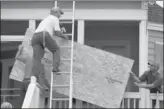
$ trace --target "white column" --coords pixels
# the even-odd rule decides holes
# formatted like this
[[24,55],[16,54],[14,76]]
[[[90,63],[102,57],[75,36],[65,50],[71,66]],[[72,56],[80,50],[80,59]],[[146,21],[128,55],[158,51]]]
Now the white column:
[[[140,76],[145,72],[143,71],[147,70],[148,64],[147,65],[148,61],[148,38],[146,24],[147,26],[146,20],[142,20],[140,23],[139,30],[139,76]],[[146,104],[146,90],[144,89],[140,89],[141,99],[141,103],[140,101],[141,105],[140,103],[141,108],[145,108]]]
[[36,27],[36,21],[34,20],[29,20],[29,28],[31,29],[35,29]]
[[78,20],[78,29],[77,42],[81,44],[84,44],[84,40],[85,28],[85,24],[84,20]]

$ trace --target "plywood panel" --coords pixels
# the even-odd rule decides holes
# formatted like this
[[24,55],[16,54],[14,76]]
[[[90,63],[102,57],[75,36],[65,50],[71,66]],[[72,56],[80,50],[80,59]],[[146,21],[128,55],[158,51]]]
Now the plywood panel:
[[[21,62],[23,61],[16,60],[14,63],[12,70],[11,69],[10,79],[13,79],[18,81],[22,81],[24,77],[25,69],[25,65],[26,67],[25,63]],[[24,48],[22,54],[23,55],[27,58],[31,58],[33,54],[33,51],[31,46],[30,45],[30,41],[33,34],[33,31],[35,30],[27,29],[24,39],[22,43],[24,46]],[[29,71],[28,73],[30,73]]]
[[[74,54],[73,62],[74,60],[73,69],[73,97],[77,99],[91,103],[101,107],[108,108],[119,108],[120,106],[121,101],[123,97],[129,76],[129,70],[130,72],[133,64],[133,60],[107,52],[94,48],[76,43],[74,43]],[[43,60],[46,70],[47,77],[50,81],[50,74],[52,67],[51,68],[52,62],[52,54],[47,50]],[[68,58],[70,52],[67,50],[62,50],[62,46],[70,46],[70,41],[65,40],[58,38],[56,38],[56,39],[58,43],[61,47],[61,59],[66,58]],[[59,75],[56,75],[54,79],[55,79],[54,84],[69,84],[69,76],[67,76],[63,74]],[[61,61],[60,68],[61,71],[68,71],[69,73],[70,66],[70,62],[68,61]],[[57,92],[61,94],[68,95],[69,90],[67,89],[56,89],[56,93]],[[23,68],[19,68],[19,72],[21,70],[23,74]],[[30,51],[26,53],[28,53],[32,54],[32,52]],[[19,67],[18,63],[15,67]]]
[[[74,91],[73,96],[78,99],[81,100],[103,107],[107,108],[111,107],[116,108],[120,107],[120,103],[122,99],[125,89],[129,75],[129,73],[128,73],[131,69],[133,61],[129,59],[110,53],[94,48],[87,46],[75,43],[74,50],[74,66],[73,73]],[[63,81],[63,85],[64,84],[68,83],[68,77],[64,76],[65,75],[56,76],[56,78],[60,81],[60,85]],[[58,93],[60,93],[68,95],[68,90],[57,90]],[[65,63],[61,68],[62,71],[66,71],[64,70],[70,65]],[[67,55],[66,51],[63,55]]]

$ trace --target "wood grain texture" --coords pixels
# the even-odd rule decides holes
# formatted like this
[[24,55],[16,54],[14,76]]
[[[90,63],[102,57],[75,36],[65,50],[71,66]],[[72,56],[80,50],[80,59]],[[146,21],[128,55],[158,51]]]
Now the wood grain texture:
[[[101,107],[108,108],[119,108],[121,103],[126,86],[129,76],[129,70],[130,72],[134,61],[130,59],[120,56],[104,51],[74,42],[74,54],[73,62],[74,60],[73,69],[73,97],[80,100],[85,101],[89,103],[94,104]],[[46,71],[46,75],[49,81],[50,81],[52,66],[52,55],[49,50],[48,51],[46,48],[44,57],[42,61],[44,65]],[[68,58],[66,59],[70,58],[70,50],[72,49],[66,48],[61,47],[64,46],[70,46],[72,42],[56,37],[55,38],[57,42],[60,46],[61,54],[61,59]],[[69,84],[69,75],[66,75],[63,74],[59,75],[54,75],[54,84],[60,85],[63,84]],[[70,61],[61,61],[60,66],[60,71],[66,72],[64,71],[70,71]],[[69,91],[68,89],[60,88],[62,89],[57,88],[59,89],[55,89],[57,93],[63,94],[67,96],[69,95]],[[19,67],[23,65],[20,63],[14,64],[14,66],[12,70],[16,69],[20,72],[24,73],[24,67]],[[30,47],[29,49],[27,49],[30,51],[25,53],[32,54],[32,51]],[[16,74],[17,78],[21,74]],[[29,43],[25,44],[27,46],[28,44]],[[54,95],[52,96],[55,96],[55,92]]]
[[[17,60],[15,60],[13,67],[10,74],[9,78],[17,81],[21,81],[19,82],[23,81],[24,77],[25,70],[26,64],[21,61]],[[26,31],[24,39],[22,42],[22,44],[24,48],[21,55],[25,55],[23,56],[27,58],[32,58],[33,52],[32,47],[30,46],[32,35],[33,37],[34,30],[28,28]]]
[[[74,53],[73,80],[73,97],[80,100],[97,105],[101,107],[108,108],[119,108],[126,86],[129,77],[129,73],[127,72],[131,71],[131,69],[133,64],[133,60],[107,52],[94,48],[76,43],[74,43]],[[55,79],[54,84],[69,84],[69,76],[67,76],[63,74],[64,75],[56,75],[54,81]],[[69,71],[70,66],[69,62],[63,62],[61,61],[60,71]],[[68,95],[69,90],[67,89],[55,88],[56,92],[66,95]],[[61,58],[69,57],[68,56],[70,52],[61,49]]]

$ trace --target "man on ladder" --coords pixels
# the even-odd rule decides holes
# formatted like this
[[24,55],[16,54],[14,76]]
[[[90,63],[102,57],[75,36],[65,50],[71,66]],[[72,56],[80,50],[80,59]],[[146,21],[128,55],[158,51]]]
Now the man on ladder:
[[53,56],[53,72],[56,72],[56,75],[59,71],[59,68],[58,68],[60,64],[60,54],[59,47],[53,37],[54,32],[56,34],[54,35],[62,38],[67,39],[69,38],[63,34],[60,28],[59,21],[60,16],[65,13],[60,9],[61,8],[55,7],[53,8],[52,8],[49,15],[43,20],[41,22],[37,28],[32,38],[31,43],[31,44],[33,48],[33,66],[31,76],[35,76],[37,79],[38,81],[40,73],[42,77],[42,80],[45,85],[43,86],[40,84],[43,88],[50,88],[50,86],[46,77],[45,76],[45,72],[43,64],[41,62],[42,57],[43,59],[44,53],[44,48],[46,47],[52,52]]

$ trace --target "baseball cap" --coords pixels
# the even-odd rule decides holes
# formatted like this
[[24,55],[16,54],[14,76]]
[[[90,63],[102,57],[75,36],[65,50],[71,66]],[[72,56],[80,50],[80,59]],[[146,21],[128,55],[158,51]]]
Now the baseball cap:
[[154,67],[159,69],[160,65],[158,63],[154,62],[148,62],[148,65],[150,65]]
[[51,10],[51,12],[59,12],[60,14],[64,14],[63,10],[58,7],[53,7]]

